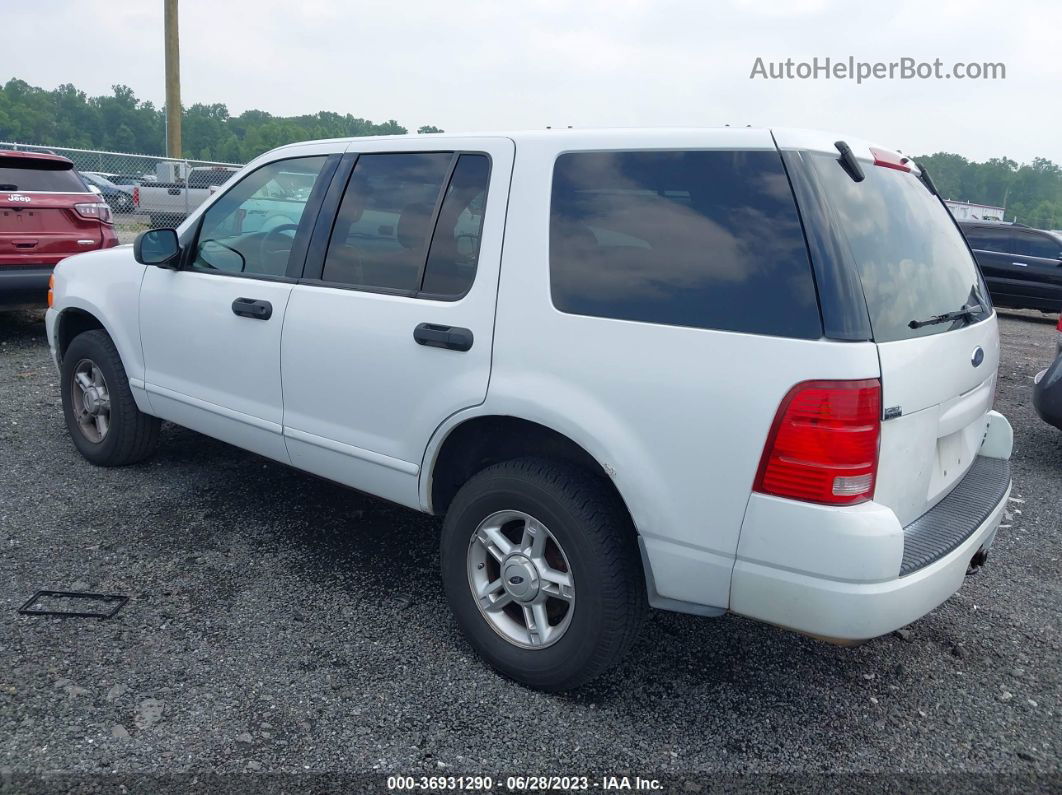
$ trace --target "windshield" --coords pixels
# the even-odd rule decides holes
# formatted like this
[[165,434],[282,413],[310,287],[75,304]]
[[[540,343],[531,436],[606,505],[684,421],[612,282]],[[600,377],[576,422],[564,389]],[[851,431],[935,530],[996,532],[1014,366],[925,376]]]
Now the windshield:
[[[874,338],[879,343],[937,334],[986,319],[992,312],[979,272],[963,238],[943,204],[912,174],[892,168],[864,165],[865,180],[857,183],[843,170],[836,156],[818,154],[807,157],[823,188],[857,270],[869,312]],[[924,324],[927,320],[970,307],[983,311],[965,314],[949,322]]]

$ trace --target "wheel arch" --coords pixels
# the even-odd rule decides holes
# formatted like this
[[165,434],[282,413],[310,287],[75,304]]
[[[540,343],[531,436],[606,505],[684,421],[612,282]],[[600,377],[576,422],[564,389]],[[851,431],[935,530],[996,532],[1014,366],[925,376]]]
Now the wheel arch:
[[523,457],[539,457],[565,461],[593,474],[615,495],[630,516],[630,506],[606,467],[580,443],[565,434],[539,422],[512,415],[498,414],[485,414],[465,418],[453,424],[438,436],[438,441],[426,456],[422,493],[422,502],[428,511],[437,515],[443,514],[461,486],[479,471],[494,464]]
[[144,366],[139,341],[138,326],[134,315],[132,324],[120,323],[118,329],[106,319],[108,315],[93,303],[80,297],[74,300],[65,295],[62,308],[58,308],[55,318],[54,345],[56,364],[61,368],[66,351],[74,338],[87,331],[100,330],[107,334],[115,346],[129,382],[137,406],[140,411],[152,414],[144,387]]
[[56,334],[56,355],[60,365],[70,344],[76,336],[91,330],[103,330],[113,338],[100,319],[94,313],[79,307],[69,307],[62,310],[57,317]]

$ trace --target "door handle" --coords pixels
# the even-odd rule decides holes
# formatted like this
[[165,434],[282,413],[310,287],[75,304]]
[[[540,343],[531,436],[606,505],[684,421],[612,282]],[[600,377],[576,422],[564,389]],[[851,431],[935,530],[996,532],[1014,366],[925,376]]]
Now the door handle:
[[426,323],[421,323],[415,327],[413,335],[415,341],[421,345],[465,352],[471,349],[474,339],[472,331],[466,328],[456,327]]
[[1012,262],[1011,264],[1015,266],[1022,267],[1028,267],[1028,263],[1022,262]]
[[262,320],[267,320],[271,317],[272,311],[272,306],[269,301],[246,298],[241,297],[234,300],[232,304],[232,309],[233,313],[239,316]]

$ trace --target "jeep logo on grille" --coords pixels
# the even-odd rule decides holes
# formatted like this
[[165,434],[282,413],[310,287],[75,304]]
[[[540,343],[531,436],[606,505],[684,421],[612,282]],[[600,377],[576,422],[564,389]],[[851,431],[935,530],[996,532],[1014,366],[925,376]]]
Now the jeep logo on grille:
[[971,362],[973,367],[977,367],[981,365],[984,360],[985,355],[982,347],[978,346],[974,351],[971,357]]
[[7,197],[7,200],[13,202],[21,202],[28,203],[32,201],[30,197],[25,196],[15,193],[17,194],[12,194]]

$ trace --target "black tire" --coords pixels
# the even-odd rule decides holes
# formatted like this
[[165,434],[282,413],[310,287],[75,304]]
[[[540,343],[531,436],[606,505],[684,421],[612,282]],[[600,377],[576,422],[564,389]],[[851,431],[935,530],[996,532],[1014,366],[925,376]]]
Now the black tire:
[[[496,464],[476,474],[457,493],[446,515],[442,531],[441,564],[445,592],[460,628],[476,651],[500,673],[526,686],[547,691],[571,690],[585,684],[618,664],[635,641],[647,609],[644,575],[636,545],[635,530],[624,506],[602,480],[576,466],[542,459],[528,458]],[[471,542],[480,523],[495,512],[512,510],[527,513],[544,524],[565,552],[574,584],[575,596],[571,623],[556,642],[543,648],[524,648],[506,639],[483,617],[470,587],[468,556]]]
[[[156,451],[161,420],[139,411],[131,393],[125,371],[117,350],[108,334],[100,329],[82,333],[73,339],[63,357],[61,369],[61,389],[64,417],[74,445],[85,458],[95,465],[111,467],[128,465],[144,460]],[[77,419],[74,402],[75,375],[80,364],[87,361],[95,365],[102,373],[109,396],[109,427],[98,441],[91,440]]]

